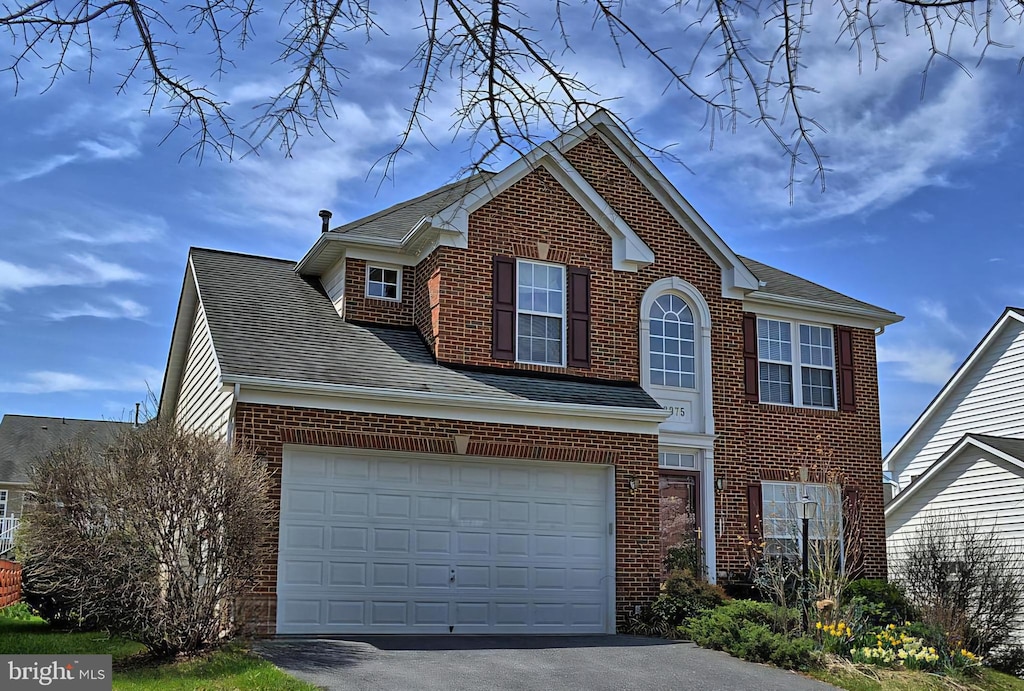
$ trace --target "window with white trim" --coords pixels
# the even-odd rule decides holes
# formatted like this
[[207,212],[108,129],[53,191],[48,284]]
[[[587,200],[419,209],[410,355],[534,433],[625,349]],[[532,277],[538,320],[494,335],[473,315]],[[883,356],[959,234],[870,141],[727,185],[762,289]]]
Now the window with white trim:
[[[757,321],[760,402],[832,409],[836,408],[834,343],[832,327],[759,317]],[[793,343],[794,331],[797,336],[797,349]]]
[[383,267],[379,266],[367,265],[366,276],[366,297],[397,301],[401,301],[401,269]]
[[651,385],[692,389],[696,388],[694,321],[692,311],[685,301],[675,294],[666,294],[657,298],[651,307],[649,318],[649,331],[650,381]]
[[566,307],[565,270],[563,266],[524,260],[517,260],[517,301],[516,305],[517,361],[530,364],[563,366],[565,359],[565,311]]
[[765,555],[796,559],[802,557],[803,527],[802,522],[804,497],[817,504],[814,518],[809,521],[808,530],[809,544],[808,549],[811,559],[816,563],[825,560],[843,562],[843,528],[841,490],[839,486],[813,483],[761,482],[762,512],[762,523]]
[[0,490],[0,518],[6,517],[7,513],[8,495],[8,490]]

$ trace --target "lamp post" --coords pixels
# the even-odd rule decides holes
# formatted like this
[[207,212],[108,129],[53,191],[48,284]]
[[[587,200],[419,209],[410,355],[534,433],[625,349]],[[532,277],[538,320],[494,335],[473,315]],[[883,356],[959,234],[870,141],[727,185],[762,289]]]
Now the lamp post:
[[808,591],[809,583],[809,522],[815,518],[817,502],[805,495],[801,500],[802,538],[802,615],[803,630],[806,634],[809,630],[809,622],[808,605],[809,595]]

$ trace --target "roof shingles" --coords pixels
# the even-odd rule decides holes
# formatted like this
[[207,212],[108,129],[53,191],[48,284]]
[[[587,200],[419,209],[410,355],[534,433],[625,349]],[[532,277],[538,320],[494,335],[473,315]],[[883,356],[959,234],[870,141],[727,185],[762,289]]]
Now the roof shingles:
[[416,332],[403,329],[365,326],[343,321],[315,278],[306,278],[294,272],[295,262],[194,248],[191,253],[202,301],[223,376],[229,382],[232,376],[251,376],[305,383],[319,383],[510,400],[565,403],[657,409],[661,407],[638,386],[568,380],[456,369],[435,363]]
[[97,420],[84,420],[17,415],[6,414],[0,421],[0,483],[28,483],[28,470],[31,463],[61,445],[78,440],[82,440],[100,447],[113,440],[120,431],[131,426],[127,423]]

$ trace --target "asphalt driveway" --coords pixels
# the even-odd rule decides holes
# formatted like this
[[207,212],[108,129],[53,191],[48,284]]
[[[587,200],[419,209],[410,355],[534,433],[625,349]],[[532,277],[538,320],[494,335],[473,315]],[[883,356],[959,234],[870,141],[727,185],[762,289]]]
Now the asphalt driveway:
[[348,640],[282,638],[257,642],[255,651],[291,675],[330,690],[451,691],[490,689],[617,691],[631,689],[725,691],[748,689],[759,691],[818,691],[834,688],[777,668],[743,662],[723,653],[702,649],[692,644],[631,636],[525,637],[500,636],[460,637],[377,636]]

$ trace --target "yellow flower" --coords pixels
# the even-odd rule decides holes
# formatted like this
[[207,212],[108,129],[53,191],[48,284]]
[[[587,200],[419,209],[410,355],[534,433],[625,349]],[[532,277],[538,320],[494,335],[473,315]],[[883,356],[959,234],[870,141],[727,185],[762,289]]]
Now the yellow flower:
[[816,624],[816,628],[820,631],[823,627],[822,623],[819,620]]

